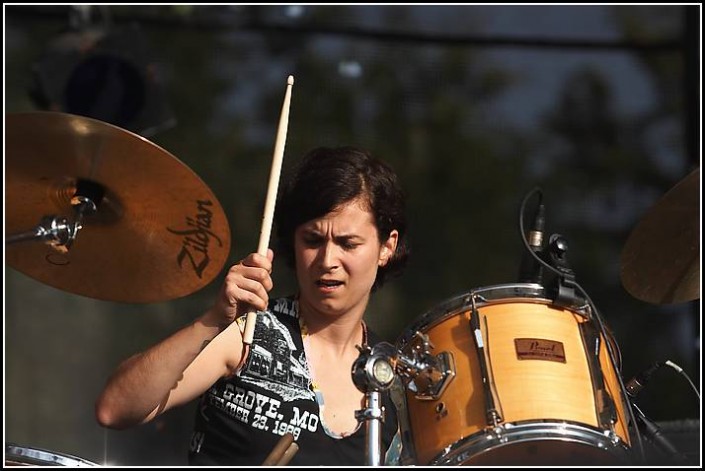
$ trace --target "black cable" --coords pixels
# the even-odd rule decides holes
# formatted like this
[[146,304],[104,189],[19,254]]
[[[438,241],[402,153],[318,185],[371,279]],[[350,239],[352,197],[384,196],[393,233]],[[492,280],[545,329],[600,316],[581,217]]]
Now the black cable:
[[636,404],[632,403],[632,407],[636,412],[637,425],[639,429],[643,429],[649,438],[651,442],[655,445],[672,460],[677,463],[682,464],[687,462],[686,456],[676,449],[673,445],[663,434],[661,429],[644,414]]
[[670,367],[676,371],[680,374],[684,376],[694,391],[699,400],[700,398],[700,394],[697,388],[693,382],[680,366],[669,360],[667,360],[662,364]]
[[[624,409],[627,411],[630,423],[633,428],[635,438],[638,444],[638,448],[642,461],[646,461],[646,455],[642,436],[637,423],[636,417],[630,403],[627,401],[628,393],[619,370],[616,373],[618,383],[621,391]],[[604,338],[607,351],[613,366],[617,369],[616,357],[611,344],[607,339],[607,332],[601,316],[597,308],[585,290],[576,282],[574,282],[575,287],[578,289],[588,302],[594,318],[598,324],[599,330]]]
[[687,461],[686,456],[679,451],[663,434],[659,426],[646,417],[634,401],[639,393],[648,383],[655,372],[663,366],[668,366],[675,370],[680,374],[684,375],[699,399],[700,397],[698,390],[683,369],[672,361],[668,360],[664,362],[656,362],[643,371],[639,373],[627,382],[625,387],[633,408],[638,427],[657,448],[662,453],[675,463],[683,464]]

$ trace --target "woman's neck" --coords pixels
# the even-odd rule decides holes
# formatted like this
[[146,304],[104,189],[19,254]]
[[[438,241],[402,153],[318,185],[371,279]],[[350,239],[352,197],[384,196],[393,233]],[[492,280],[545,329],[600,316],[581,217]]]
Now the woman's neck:
[[329,350],[334,353],[343,354],[358,345],[362,345],[366,340],[366,329],[362,319],[362,315],[353,316],[353,315],[340,317],[333,319],[329,317],[318,315],[313,311],[307,309],[305,305],[299,304],[299,314],[304,334],[310,336],[309,342],[317,344],[319,348]]

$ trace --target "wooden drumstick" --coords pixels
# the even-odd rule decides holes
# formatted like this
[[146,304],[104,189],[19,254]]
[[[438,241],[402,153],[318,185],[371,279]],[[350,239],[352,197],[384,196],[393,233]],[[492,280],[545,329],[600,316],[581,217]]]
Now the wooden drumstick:
[[[289,75],[277,133],[275,143],[273,158],[265,204],[259,243],[257,253],[266,257],[271,234],[271,230],[282,163],[288,127],[289,111],[291,99],[291,92],[294,81],[293,76]],[[252,343],[256,318],[256,312],[248,312],[243,333],[243,342],[248,345]]]
[[284,453],[280,459],[276,464],[276,466],[284,466],[288,464],[297,452],[299,448],[298,444],[296,442],[292,442],[287,448]]
[[294,443],[294,436],[290,432],[286,432],[281,438],[263,462],[261,466],[270,466],[277,465],[281,461],[289,447]]

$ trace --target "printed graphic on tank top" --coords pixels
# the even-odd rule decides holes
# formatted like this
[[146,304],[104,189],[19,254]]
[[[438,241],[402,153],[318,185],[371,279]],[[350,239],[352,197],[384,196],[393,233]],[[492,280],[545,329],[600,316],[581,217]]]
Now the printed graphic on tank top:
[[[365,427],[360,425],[344,438],[326,430],[323,422],[320,404],[322,396],[316,394],[306,360],[298,314],[298,302],[292,298],[271,299],[268,311],[258,311],[253,340],[246,362],[237,374],[219,380],[201,397],[196,414],[196,421],[189,449],[189,464],[213,465],[224,464],[260,465],[286,432],[290,432],[300,448],[289,465],[327,464],[364,465],[366,441]],[[391,401],[385,400],[387,415],[383,428],[383,450],[389,445],[396,430],[396,415]]]

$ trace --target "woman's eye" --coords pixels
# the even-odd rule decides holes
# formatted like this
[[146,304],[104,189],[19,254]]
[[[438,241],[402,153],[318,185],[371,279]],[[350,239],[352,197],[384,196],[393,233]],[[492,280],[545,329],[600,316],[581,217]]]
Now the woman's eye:
[[310,237],[312,238],[304,238],[303,241],[305,245],[311,247],[315,247],[321,244],[321,239],[319,238],[314,238]]

